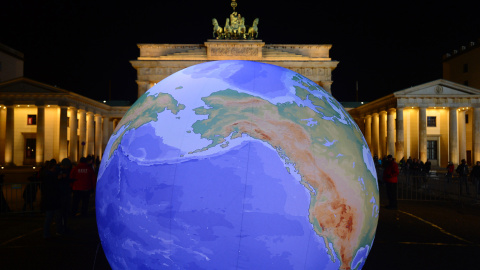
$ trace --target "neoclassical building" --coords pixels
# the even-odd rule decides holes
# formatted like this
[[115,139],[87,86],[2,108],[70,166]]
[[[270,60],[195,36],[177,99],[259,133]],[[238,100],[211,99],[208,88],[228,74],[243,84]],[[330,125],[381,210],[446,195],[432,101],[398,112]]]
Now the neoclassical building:
[[404,157],[418,158],[425,162],[428,158],[434,165],[445,167],[450,160],[457,165],[463,158],[470,164],[480,159],[480,90],[445,80],[437,80],[396,92],[348,111],[355,120],[362,131],[373,154],[382,157],[391,153],[399,161]]
[[14,166],[42,164],[46,160],[54,158],[59,161],[67,157],[76,162],[81,156],[92,155],[102,157],[104,148],[113,131],[116,124],[130,107],[126,106],[111,106],[65,90],[22,77],[0,83],[0,165]]

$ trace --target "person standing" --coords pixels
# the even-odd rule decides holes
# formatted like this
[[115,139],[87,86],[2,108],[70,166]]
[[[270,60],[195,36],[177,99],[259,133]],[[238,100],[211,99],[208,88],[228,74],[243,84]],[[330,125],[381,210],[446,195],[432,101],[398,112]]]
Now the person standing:
[[72,167],[71,161],[67,158],[65,158],[60,162],[59,177],[58,175],[59,183],[59,188],[60,208],[61,234],[68,233],[69,231],[68,226],[68,216],[70,215],[71,203],[71,192],[72,194],[71,186],[72,182],[70,178],[70,175]]
[[398,209],[397,202],[397,185],[398,181],[397,176],[399,175],[399,171],[398,166],[394,160],[393,161],[392,155],[388,155],[387,158],[386,166],[383,173],[383,178],[386,184],[387,191],[387,195],[389,202],[388,206],[385,208],[394,210]]
[[45,171],[43,172],[41,186],[42,202],[43,208],[45,212],[44,231],[43,236],[47,239],[51,237],[51,225],[54,218],[56,219],[56,224],[57,234],[62,232],[60,216],[59,209],[60,209],[59,190],[59,182],[57,170],[56,165],[56,161],[53,159],[47,163],[45,167]]
[[82,157],[79,164],[71,171],[70,176],[73,182],[72,187],[73,194],[72,209],[72,214],[75,215],[77,214],[78,208],[80,201],[82,202],[81,215],[85,217],[88,211],[88,205],[91,191],[95,189],[96,182],[95,173],[91,165],[92,164],[88,164],[86,158]]
[[446,175],[447,183],[451,183],[450,182],[452,179],[453,174],[454,170],[454,166],[452,162],[450,161],[449,160],[447,167],[446,166],[447,171]]
[[480,187],[479,189],[480,183],[480,161],[477,161],[475,166],[472,169],[471,175],[474,181],[476,189],[476,195],[479,195],[480,193]]
[[465,184],[466,188],[466,193],[469,194],[468,178],[467,177],[469,172],[468,167],[468,166],[466,163],[465,159],[462,159],[461,164],[457,167],[456,171],[459,175],[459,191],[461,196],[462,194],[462,187],[463,183]]

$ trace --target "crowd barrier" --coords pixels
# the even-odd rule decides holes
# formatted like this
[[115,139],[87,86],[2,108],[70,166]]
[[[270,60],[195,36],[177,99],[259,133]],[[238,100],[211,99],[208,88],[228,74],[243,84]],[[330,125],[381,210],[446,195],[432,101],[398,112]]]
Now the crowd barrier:
[[27,183],[0,183],[0,214],[7,213],[16,213],[41,212],[41,182],[29,182]]
[[[397,192],[397,200],[415,200],[420,201],[443,200],[457,200],[478,202],[480,198],[479,192],[479,182],[471,177],[467,177],[466,181],[461,179],[458,175],[455,174],[449,178],[444,171],[438,171],[434,170],[429,173],[417,173],[406,171],[401,171],[398,177]],[[380,184],[384,181],[381,179],[382,169],[377,169]]]

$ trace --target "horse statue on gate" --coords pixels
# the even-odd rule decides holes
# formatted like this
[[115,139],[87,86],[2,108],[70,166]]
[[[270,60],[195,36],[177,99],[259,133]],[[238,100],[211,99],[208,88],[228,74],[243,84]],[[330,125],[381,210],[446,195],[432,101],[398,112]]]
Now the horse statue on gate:
[[219,26],[218,21],[214,18],[212,19],[213,29],[213,37],[216,37],[216,39],[222,39],[224,35],[223,36],[223,31],[222,27]]
[[253,39],[258,37],[258,28],[259,18],[256,18],[253,23],[253,25],[249,28],[248,33],[248,35],[249,39]]
[[240,20],[238,31],[239,33],[240,39],[246,39],[247,30],[245,24],[245,19],[243,16]]
[[227,17],[224,29],[224,35],[226,39],[230,39],[230,38],[232,34],[232,29],[230,25],[230,19],[228,18]]

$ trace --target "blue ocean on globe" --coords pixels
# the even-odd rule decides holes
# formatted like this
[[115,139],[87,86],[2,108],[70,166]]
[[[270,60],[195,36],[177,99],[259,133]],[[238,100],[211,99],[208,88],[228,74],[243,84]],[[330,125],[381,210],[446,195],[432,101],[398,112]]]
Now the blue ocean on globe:
[[338,102],[320,87],[302,75],[281,67],[255,62],[230,60],[203,63],[181,70],[160,82],[141,96],[120,121],[107,145],[98,176],[96,198],[97,223],[103,248],[112,269],[361,269],[372,246],[378,219],[378,187],[370,151],[358,127]]

